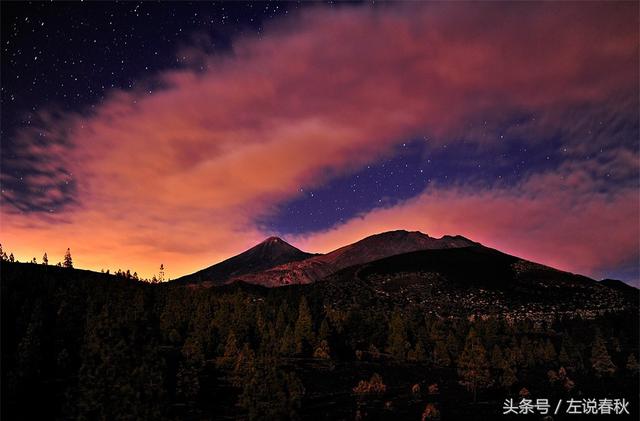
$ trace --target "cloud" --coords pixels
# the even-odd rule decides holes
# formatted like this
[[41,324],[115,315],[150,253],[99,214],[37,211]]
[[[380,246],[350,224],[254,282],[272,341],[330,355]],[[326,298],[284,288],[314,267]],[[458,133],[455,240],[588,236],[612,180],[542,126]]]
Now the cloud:
[[[599,181],[592,177],[588,170],[564,167],[558,172],[534,175],[518,186],[478,190],[465,186],[446,188],[435,186],[417,197],[395,207],[374,210],[328,230],[300,236],[294,240],[306,249],[317,250],[330,250],[341,244],[348,244],[372,233],[398,229],[418,230],[437,237],[448,234],[460,234],[491,247],[531,260],[569,271],[598,277],[603,275],[603,269],[611,269],[632,261],[640,261],[640,249],[637,234],[640,230],[640,217],[637,188],[624,188],[611,193],[600,192],[596,187]],[[638,282],[637,269],[631,280]]]
[[[296,195],[301,187],[318,186],[334,175],[348,173],[391,152],[395,143],[426,132],[437,142],[451,141],[464,132],[465,123],[489,117],[505,119],[523,112],[545,114],[555,128],[574,124],[547,111],[567,111],[586,104],[611,102],[638,90],[636,4],[487,4],[407,5],[379,8],[343,7],[336,10],[317,7],[267,27],[262,37],[247,36],[236,39],[229,54],[216,55],[185,46],[199,66],[166,71],[128,91],[114,90],[93,111],[69,113],[53,118],[43,115],[40,125],[16,133],[16,158],[3,158],[3,186],[23,185],[3,192],[2,221],[3,243],[26,257],[73,248],[77,264],[86,267],[131,267],[149,276],[162,261],[173,275],[186,273],[248,247],[264,235],[253,223],[277,204]],[[520,207],[509,205],[513,192],[486,192],[482,198],[463,188],[420,197],[439,209],[476,207],[486,200],[507,211],[518,212]],[[523,238],[543,228],[513,224],[511,234],[485,216],[480,238],[493,236]],[[545,201],[549,207],[529,206],[531,219],[553,218],[563,204],[541,193],[535,202]],[[595,214],[604,205],[600,196],[586,194],[581,208]],[[17,169],[32,169],[37,161],[38,172],[20,181],[12,178]],[[449,217],[452,232],[464,232],[469,222]],[[518,250],[521,244],[514,240],[506,250]],[[606,146],[609,139],[599,138],[600,146]],[[366,233],[377,230],[373,223]]]

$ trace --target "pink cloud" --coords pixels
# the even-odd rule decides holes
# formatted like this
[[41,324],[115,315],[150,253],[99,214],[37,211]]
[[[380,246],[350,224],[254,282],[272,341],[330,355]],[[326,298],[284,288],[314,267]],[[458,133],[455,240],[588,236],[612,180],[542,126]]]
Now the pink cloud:
[[[77,202],[52,215],[21,213],[6,204],[2,206],[3,242],[29,259],[33,253],[74,248],[78,265],[89,267],[131,267],[149,276],[162,261],[175,276],[200,268],[251,245],[263,235],[253,222],[280,202],[295,196],[301,187],[318,186],[334,175],[350,172],[390,152],[395,143],[428,132],[436,143],[461,130],[467,121],[493,115],[503,118],[515,110],[563,110],[586,103],[600,103],[628,92],[637,92],[637,4],[479,4],[406,4],[398,7],[315,9],[268,27],[263,38],[243,37],[235,41],[232,55],[211,55],[189,48],[192,61],[205,64],[205,71],[191,68],[163,72],[154,80],[163,88],[148,92],[153,83],[141,82],[142,89],[112,92],[91,113],[69,114],[55,119],[44,115],[41,127],[26,129],[17,136],[24,149],[10,165],[30,166],[34,156],[45,157],[40,168],[49,178],[27,180],[35,186],[59,186],[72,176]],[[564,203],[559,196],[540,194],[534,199],[518,196],[519,192],[484,192],[482,197],[463,188],[430,194],[393,210],[401,215],[424,199],[452,232],[473,231],[482,239],[502,238],[507,251],[540,250],[525,247],[528,234],[544,230],[544,219],[562,215]],[[620,200],[612,209],[599,195],[585,194],[579,210],[595,218],[616,211],[626,218],[633,216],[629,205]],[[522,208],[540,225],[501,225],[495,221],[516,219]],[[466,217],[472,207],[481,212],[483,227],[472,228]],[[383,226],[371,214],[365,235]],[[567,219],[575,231],[586,228],[587,220]],[[48,201],[60,199],[61,189],[51,188]],[[574,185],[580,185],[579,174],[566,174]],[[567,251],[578,260],[593,257]],[[565,122],[547,114],[555,126]],[[406,222],[415,221],[420,213],[417,209]],[[394,226],[404,226],[405,220],[399,216]],[[500,219],[488,217],[501,208]],[[461,210],[447,215],[452,206]],[[348,224],[341,238],[347,238]]]
[[[611,194],[580,191],[586,185],[596,183],[587,173],[573,172],[570,177],[562,174],[548,173],[533,177],[515,188],[504,188],[477,190],[462,186],[451,189],[436,187],[411,200],[394,207],[374,210],[328,230],[298,237],[294,241],[308,249],[326,251],[357,240],[371,233],[397,229],[419,230],[437,237],[448,234],[460,234],[489,246],[527,259],[572,272],[596,276],[605,268],[611,268],[640,258],[638,235],[640,231],[640,218],[637,189],[625,188]],[[580,178],[578,189],[574,182],[574,178]]]

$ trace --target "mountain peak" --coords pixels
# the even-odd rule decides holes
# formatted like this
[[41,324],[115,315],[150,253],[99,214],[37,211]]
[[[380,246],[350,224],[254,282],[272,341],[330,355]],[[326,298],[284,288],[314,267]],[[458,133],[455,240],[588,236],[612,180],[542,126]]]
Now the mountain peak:
[[281,238],[276,236],[271,236],[247,251],[261,249],[263,251],[260,253],[274,254],[285,253],[283,254],[291,253],[295,254],[303,252]]
[[477,244],[462,237],[444,236],[440,239],[431,237],[419,231],[393,230],[372,235],[354,243],[340,248],[317,259],[331,264],[335,268],[342,268],[395,255],[421,250],[465,247]]
[[253,247],[243,252],[224,261],[199,271],[193,274],[182,277],[179,280],[186,283],[197,282],[210,282],[214,284],[222,284],[234,277],[266,270],[279,265],[306,259],[315,255],[301,251],[277,236],[271,236]]
[[270,245],[279,244],[284,244],[291,245],[279,237],[275,236],[270,236],[260,243],[261,244],[266,244]]
[[432,238],[427,234],[423,233],[419,231],[410,231],[402,229],[392,230],[376,234],[366,238],[375,237],[394,237],[398,238],[409,237],[415,237]]

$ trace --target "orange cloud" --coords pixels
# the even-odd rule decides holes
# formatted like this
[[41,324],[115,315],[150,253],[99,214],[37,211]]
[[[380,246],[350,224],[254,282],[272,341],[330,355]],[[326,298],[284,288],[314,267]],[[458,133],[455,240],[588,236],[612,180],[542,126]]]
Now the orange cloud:
[[[17,133],[22,149],[9,164],[12,168],[40,166],[40,173],[27,181],[30,194],[22,198],[3,190],[2,242],[25,260],[46,250],[52,255],[73,247],[77,265],[90,268],[132,268],[149,277],[163,261],[173,277],[190,272],[246,248],[264,236],[254,222],[279,203],[296,195],[301,187],[318,186],[334,175],[351,172],[391,151],[394,144],[418,134],[430,133],[436,142],[460,133],[466,122],[492,115],[503,118],[516,110],[564,109],[637,91],[637,4],[488,4],[404,5],[398,7],[317,9],[275,22],[262,37],[242,37],[235,41],[232,54],[198,56],[206,70],[188,68],[164,72],[138,90],[112,92],[91,112],[52,117],[43,114],[41,125]],[[557,197],[538,196],[528,207],[501,191],[473,194],[463,188],[424,195],[394,210],[381,210],[344,227],[340,238],[347,238],[350,227],[366,223],[361,234],[375,232],[398,216],[392,226],[409,226],[421,216],[443,219],[442,232],[478,234],[476,239],[505,245],[506,251],[533,250],[524,246],[527,236],[544,228],[511,224],[512,233],[483,216],[484,227],[472,228],[465,216],[473,208],[488,214],[499,208],[504,219],[526,207],[540,224],[562,212]],[[582,207],[597,216],[605,205],[599,196],[589,195]],[[30,206],[57,208],[55,212],[27,212]],[[628,204],[614,209],[629,218]],[[426,199],[430,212],[417,211]],[[308,246],[327,244],[319,237]]]

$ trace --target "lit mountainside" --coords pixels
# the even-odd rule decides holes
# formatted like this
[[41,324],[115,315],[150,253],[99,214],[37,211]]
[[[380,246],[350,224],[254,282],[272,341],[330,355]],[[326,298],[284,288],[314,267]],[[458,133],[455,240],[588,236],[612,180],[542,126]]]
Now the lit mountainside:
[[437,239],[422,233],[397,230],[373,235],[323,255],[315,255],[301,251],[277,237],[271,237],[253,248],[210,267],[175,280],[176,282],[193,283],[202,282],[205,286],[218,285],[240,280],[250,283],[266,286],[278,286],[290,284],[305,284],[316,281],[347,267],[413,251],[466,247],[479,244],[460,236],[447,236]]
[[300,284],[316,284],[312,287],[322,296],[331,297],[334,304],[343,307],[355,302],[377,308],[393,308],[397,306],[419,306],[421,310],[439,314],[453,314],[464,316],[475,313],[512,315],[518,319],[524,311],[545,319],[554,312],[578,312],[587,318],[608,309],[616,311],[627,307],[637,296],[638,290],[631,287],[622,291],[620,287],[525,260],[487,247],[461,236],[444,236],[438,239],[419,232],[397,230],[373,235],[323,255],[313,255],[301,251],[278,238],[272,237],[249,250],[202,271],[177,279],[175,283],[206,287],[226,285],[238,282],[266,287],[276,287]]

